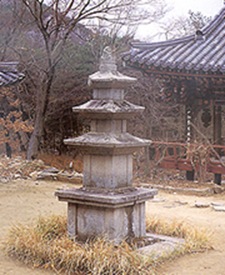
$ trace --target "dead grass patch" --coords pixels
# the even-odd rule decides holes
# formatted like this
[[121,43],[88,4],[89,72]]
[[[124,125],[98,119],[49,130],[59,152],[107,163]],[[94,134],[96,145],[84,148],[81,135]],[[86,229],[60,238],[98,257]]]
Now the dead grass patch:
[[212,234],[206,228],[201,228],[201,229],[186,222],[177,220],[175,219],[171,221],[167,221],[164,219],[153,216],[151,217],[147,217],[146,222],[146,230],[153,233],[170,236],[185,239],[185,245],[179,251],[175,252],[179,254],[189,253],[193,253],[202,252],[206,250],[212,249],[212,246],[210,240]]
[[106,275],[115,274],[121,275],[130,274],[155,274],[152,270],[152,263],[150,258],[141,256],[130,246],[125,242],[116,247],[113,243],[101,238],[97,238],[84,244],[68,239],[66,232],[66,218],[61,216],[52,216],[47,218],[40,218],[36,224],[30,226],[18,225],[11,228],[9,235],[4,245],[4,248],[8,255],[16,258],[25,263],[35,267],[50,268],[60,273],[67,274],[86,274],[98,275],[102,274]]
[[[120,275],[137,275],[141,274],[145,275],[155,274],[155,268],[157,264],[156,260],[148,256],[143,256],[133,247],[125,242],[117,246],[114,243],[102,238],[97,238],[84,244],[68,239],[66,231],[66,218],[63,216],[53,216],[45,218],[40,218],[37,222],[32,225],[27,226],[23,225],[17,225],[12,227],[4,244],[4,249],[8,255],[35,267],[40,267],[53,270],[58,273],[67,274],[74,274],[111,275],[115,274]],[[186,242],[185,248],[182,253],[201,251],[209,248],[208,239],[206,235],[196,229],[194,230],[188,226],[178,222],[170,224],[156,218],[149,218],[147,221],[147,230],[152,231],[156,233],[185,238]]]

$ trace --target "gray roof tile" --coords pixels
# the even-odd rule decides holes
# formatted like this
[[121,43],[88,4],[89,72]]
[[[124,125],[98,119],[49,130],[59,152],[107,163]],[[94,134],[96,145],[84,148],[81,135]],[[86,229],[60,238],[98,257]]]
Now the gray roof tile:
[[127,63],[129,65],[136,67],[141,67],[150,71],[153,70],[157,73],[163,70],[164,72],[169,71],[179,72],[191,74],[214,74],[221,75],[221,77],[225,77],[225,6],[218,15],[206,26],[201,31],[197,31],[196,34],[173,40],[152,43],[140,42],[136,42],[132,43],[132,47],[130,52],[124,55],[124,59]]
[[13,85],[18,82],[22,80],[25,76],[23,73],[18,72],[17,67],[18,63],[16,62],[0,62],[0,87],[8,86]]

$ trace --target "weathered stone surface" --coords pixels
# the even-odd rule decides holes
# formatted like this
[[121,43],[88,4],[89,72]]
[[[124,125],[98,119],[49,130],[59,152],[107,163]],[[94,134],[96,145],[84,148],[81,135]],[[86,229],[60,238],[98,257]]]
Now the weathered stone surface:
[[118,89],[124,88],[128,86],[136,81],[136,79],[131,77],[125,76],[122,74],[118,72],[107,72],[105,73],[97,72],[90,76],[89,75],[88,83],[91,87],[101,89],[109,88],[113,88]]
[[111,207],[114,208],[124,206],[133,205],[137,203],[140,203],[154,197],[157,193],[157,190],[153,189],[136,188],[132,188],[128,189],[128,188],[112,190],[90,189],[81,188],[79,189],[74,188],[72,189],[68,189],[56,190],[55,195],[62,201],[68,201],[77,204],[77,203],[87,205],[96,205],[100,207],[105,208]]
[[127,123],[126,119],[137,112],[143,111],[144,108],[130,103],[124,100],[124,88],[129,84],[133,83],[136,79],[123,75],[118,72],[114,57],[109,49],[106,49],[101,59],[99,71],[89,77],[89,84],[94,89],[93,94],[93,99],[83,105],[73,108],[73,111],[83,113],[91,119],[91,131],[79,137],[63,140],[66,145],[74,146],[80,149],[84,156],[83,185],[82,189],[57,190],[55,194],[62,201],[68,202],[68,232],[71,238],[76,238],[84,241],[94,236],[105,236],[109,239],[117,243],[127,238],[145,236],[145,201],[151,198],[156,194],[156,190],[137,188],[132,187],[132,153],[138,149],[144,146],[150,145],[151,141],[139,138],[127,133]]
[[214,206],[225,206],[225,202],[211,202],[211,205]]
[[187,201],[175,200],[177,201],[173,201],[177,204],[183,206],[184,205],[188,205],[188,202]]
[[112,133],[104,133],[90,132],[79,137],[66,139],[64,142],[67,145],[78,147],[85,153],[94,154],[104,155],[113,154],[130,154],[144,146],[150,145],[151,141],[139,138],[127,133],[116,134]]
[[206,208],[210,207],[210,204],[206,202],[197,201],[196,203],[195,201],[195,207],[200,208]]
[[132,155],[103,156],[101,155],[84,155],[84,180],[83,182],[85,187],[107,188],[110,189],[125,187],[128,187],[132,185],[132,172],[133,166]]
[[110,100],[103,99],[101,100],[93,100],[93,99],[79,106],[73,107],[73,112],[78,112],[82,114],[89,114],[92,119],[98,118],[102,119],[115,118],[121,118],[119,119],[129,118],[133,115],[141,112],[144,111],[144,107],[139,106],[131,103],[127,101],[118,101],[110,99]]
[[165,202],[165,199],[164,198],[154,197],[151,201],[151,202],[156,203],[160,203]]
[[129,237],[138,237],[145,236],[145,200],[151,198],[157,193],[156,190],[136,189],[134,188],[129,190],[127,189],[101,193],[95,190],[75,189],[57,190],[56,194],[60,200],[68,202],[68,230],[70,238],[74,238],[76,237],[80,240],[85,240],[91,237],[100,236],[106,236],[108,239],[113,240],[118,243]]
[[225,212],[225,206],[223,206],[213,205],[212,208],[216,211],[221,212]]
[[185,243],[184,239],[177,238],[165,236],[163,235],[149,234],[149,233],[145,236],[151,238],[151,239],[155,239],[158,241],[154,243],[154,244],[140,248],[138,250],[141,254],[150,255],[154,258],[156,259],[160,257],[164,256],[182,248],[185,244]]
[[31,176],[33,180],[55,180],[69,182],[81,184],[83,180],[83,174],[75,172],[76,171],[69,172],[65,171],[61,171],[53,167],[52,167],[53,169],[51,173],[51,169],[46,169],[42,171],[38,172],[31,173],[30,176]]

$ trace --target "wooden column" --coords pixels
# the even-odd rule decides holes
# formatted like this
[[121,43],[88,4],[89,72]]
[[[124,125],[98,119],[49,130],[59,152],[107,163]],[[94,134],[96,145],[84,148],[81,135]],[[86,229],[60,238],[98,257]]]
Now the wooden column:
[[[186,143],[189,144],[193,141],[193,128],[191,124],[193,120],[192,113],[192,109],[190,105],[186,105]],[[191,171],[186,171],[186,179],[189,181],[194,181],[194,179],[195,171],[193,170]]]
[[[213,128],[213,134],[214,144],[216,144],[221,145],[222,139],[222,115],[221,117],[222,110],[221,106],[218,106],[214,105],[214,115]],[[219,184],[221,184],[221,174],[214,174],[214,183]],[[220,155],[220,150],[218,149],[217,153]]]

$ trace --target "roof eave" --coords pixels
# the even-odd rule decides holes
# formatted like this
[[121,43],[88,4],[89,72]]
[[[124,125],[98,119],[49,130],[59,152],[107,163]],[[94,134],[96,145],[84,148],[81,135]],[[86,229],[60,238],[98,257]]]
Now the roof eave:
[[204,78],[208,78],[225,79],[225,72],[221,71],[217,71],[207,70],[206,71],[202,70],[197,71],[195,70],[189,70],[181,69],[166,67],[165,68],[152,66],[146,66],[145,64],[141,65],[138,63],[132,63],[128,62],[128,65],[131,67],[142,70],[148,74],[159,75],[168,76],[185,77]]

